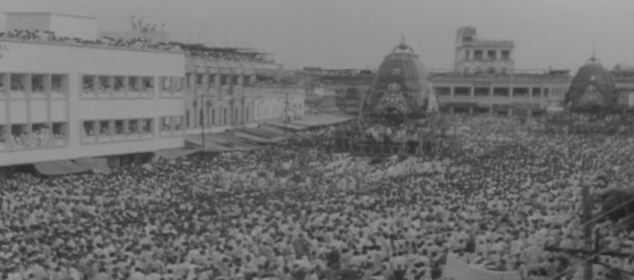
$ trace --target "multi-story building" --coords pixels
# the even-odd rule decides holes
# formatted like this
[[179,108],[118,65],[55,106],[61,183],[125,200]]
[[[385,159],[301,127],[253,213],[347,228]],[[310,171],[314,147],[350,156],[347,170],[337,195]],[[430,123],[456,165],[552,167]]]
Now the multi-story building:
[[629,107],[634,107],[634,67],[625,67],[617,64],[611,72],[614,78],[616,90],[618,91],[619,97],[619,103],[620,103]]
[[475,27],[462,27],[456,32],[455,61],[454,72],[467,73],[508,73],[513,71],[514,67],[514,62],[512,55],[515,47],[513,41],[507,40],[494,40],[484,39],[479,36]]
[[[51,29],[44,35],[26,31],[4,33],[0,38],[0,166],[16,165],[34,163],[67,161],[74,159],[93,157],[107,157],[115,161],[122,155],[138,154],[165,149],[184,147],[185,137],[184,70],[185,56],[181,51],[151,45],[137,46],[116,46],[94,41],[86,42],[55,36]],[[76,18],[71,16],[63,20],[69,22]]]
[[237,49],[204,48],[204,51],[192,51],[189,47],[185,47],[187,54],[186,74],[187,78],[186,103],[186,124],[188,133],[193,134],[221,131],[238,126],[243,126],[271,120],[282,120],[287,115],[300,116],[304,114],[304,97],[303,90],[299,87],[282,87],[276,83],[266,83],[261,81],[261,76],[267,76],[272,71],[279,71],[279,65],[274,64],[271,60],[262,58],[243,59],[247,56],[264,55],[251,51],[247,52]]
[[324,92],[335,92],[334,104],[340,112],[351,114],[358,114],[361,108],[361,104],[370,88],[372,81],[374,77],[374,73],[370,70],[344,69],[323,69],[316,67],[305,67],[303,71],[310,79],[311,83],[317,84],[322,88]]
[[433,71],[430,77],[442,112],[457,113],[533,114],[561,107],[572,78],[567,70],[522,71],[514,68],[513,54],[515,49],[514,42],[509,40],[487,40],[479,37],[475,27],[463,27],[457,31],[456,38],[454,70],[448,71]]

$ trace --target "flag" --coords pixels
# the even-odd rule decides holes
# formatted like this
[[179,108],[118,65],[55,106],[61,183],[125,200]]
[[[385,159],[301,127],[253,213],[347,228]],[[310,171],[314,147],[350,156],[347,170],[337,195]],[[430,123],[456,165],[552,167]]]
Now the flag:
[[457,259],[455,255],[449,254],[447,257],[447,263],[443,270],[443,277],[447,278],[451,278],[455,280],[522,280],[519,271],[494,271],[481,267],[469,265]]

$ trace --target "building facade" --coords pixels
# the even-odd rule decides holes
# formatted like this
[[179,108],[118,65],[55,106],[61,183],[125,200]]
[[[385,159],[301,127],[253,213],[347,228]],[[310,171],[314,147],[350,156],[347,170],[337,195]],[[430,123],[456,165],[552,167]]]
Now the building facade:
[[440,111],[448,113],[489,113],[505,115],[518,114],[535,114],[542,113],[548,110],[557,110],[563,107],[565,96],[571,81],[571,77],[568,70],[523,71],[515,69],[513,54],[515,50],[514,42],[509,40],[491,40],[483,39],[478,35],[475,27],[461,27],[456,33],[454,70],[448,71],[434,71],[430,78],[439,103]]
[[[267,63],[253,63],[212,58],[189,55],[187,59],[186,73],[187,79],[185,119],[188,134],[192,134],[221,131],[238,126],[244,126],[270,120],[279,120],[289,113],[296,117],[304,115],[304,96],[302,88],[284,87],[260,83],[258,76],[259,71],[271,71],[271,67],[278,67]],[[285,107],[288,98],[289,108]]]
[[512,57],[515,47],[513,41],[507,40],[492,40],[484,39],[479,36],[475,27],[462,27],[456,32],[455,59],[454,72],[467,73],[509,73],[513,71],[514,67],[514,61]]
[[184,72],[185,56],[182,52],[77,45],[39,41],[0,39],[0,166],[14,165],[71,159],[141,153],[184,146],[185,119],[184,88]]

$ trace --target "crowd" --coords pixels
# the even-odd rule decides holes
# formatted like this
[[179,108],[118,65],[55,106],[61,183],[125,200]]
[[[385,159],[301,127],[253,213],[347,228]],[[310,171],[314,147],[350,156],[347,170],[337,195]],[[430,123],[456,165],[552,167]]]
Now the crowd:
[[0,39],[9,40],[37,42],[43,42],[76,45],[90,47],[101,47],[124,48],[139,50],[147,50],[162,51],[179,52],[183,51],[192,56],[242,62],[271,63],[275,63],[264,54],[253,52],[243,52],[238,50],[215,48],[210,48],[199,45],[189,45],[176,42],[154,42],[146,38],[135,38],[127,40],[104,36],[94,40],[88,40],[75,37],[57,36],[53,31],[31,30],[14,30],[6,32],[0,32]]
[[[592,193],[616,185],[620,167],[627,166],[634,155],[634,141],[624,138],[531,134],[530,125],[511,120],[475,118],[446,120],[454,127],[459,127],[464,150],[449,157],[431,160],[395,156],[381,160],[325,152],[333,129],[308,132],[281,144],[252,151],[163,160],[117,169],[111,174],[81,174],[47,178],[23,174],[4,179],[0,185],[0,266],[3,280],[200,280],[223,279],[430,279],[442,277],[446,256],[450,254],[470,265],[498,271],[518,271],[524,279],[580,279],[580,260],[563,254],[544,251],[546,245],[581,246],[580,197],[581,175],[589,175],[583,182],[593,182]],[[604,246],[630,254],[634,253],[634,234],[610,221],[599,220]],[[634,272],[633,257],[605,260],[629,272]]]
[[53,31],[27,30],[12,30],[14,31],[0,32],[0,39],[37,42],[43,42],[87,46],[123,48],[127,48],[139,50],[151,50],[174,51],[181,51],[179,47],[172,44],[161,42],[155,43],[143,38],[137,38],[129,40],[117,39],[105,37],[94,40],[87,40],[80,38],[74,38],[62,36],[57,36]]

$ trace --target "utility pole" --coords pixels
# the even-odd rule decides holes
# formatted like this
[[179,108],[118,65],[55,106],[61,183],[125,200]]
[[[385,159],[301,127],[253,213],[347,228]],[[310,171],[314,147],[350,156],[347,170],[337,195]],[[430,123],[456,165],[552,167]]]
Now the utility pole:
[[[582,204],[583,202],[582,224],[584,224],[584,242],[585,248],[588,252],[599,249],[593,242],[594,221],[592,221],[592,216],[593,202],[590,196],[590,189],[588,184],[584,184],[583,175],[579,183],[582,185]],[[592,280],[593,276],[593,263],[599,259],[596,256],[591,259],[588,259],[584,265],[584,280]]]

